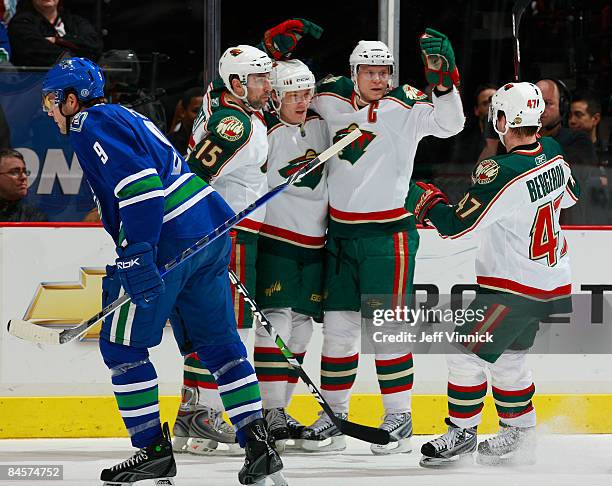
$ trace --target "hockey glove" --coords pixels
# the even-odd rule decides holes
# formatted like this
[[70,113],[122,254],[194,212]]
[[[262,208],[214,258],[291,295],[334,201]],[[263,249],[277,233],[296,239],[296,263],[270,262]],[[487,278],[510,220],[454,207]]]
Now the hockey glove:
[[116,261],[118,275],[125,291],[136,305],[143,308],[151,306],[153,301],[163,292],[165,287],[155,261],[156,253],[155,249],[147,242],[133,243],[124,248],[117,248],[118,257]]
[[434,86],[442,85],[450,89],[454,85],[459,87],[459,74],[456,65],[454,51],[448,38],[443,34],[431,28],[427,28],[424,34],[419,38],[422,57],[425,67],[425,75],[428,83]]
[[420,182],[411,182],[409,191],[405,203],[405,209],[414,214],[417,222],[423,225],[430,209],[439,203],[450,204],[447,196],[438,188],[432,184]]
[[304,19],[292,19],[283,22],[265,32],[263,43],[268,55],[275,60],[284,60],[290,58],[292,52],[295,48],[299,40],[305,35],[309,35],[316,39],[320,38],[323,32],[322,28],[314,23]]

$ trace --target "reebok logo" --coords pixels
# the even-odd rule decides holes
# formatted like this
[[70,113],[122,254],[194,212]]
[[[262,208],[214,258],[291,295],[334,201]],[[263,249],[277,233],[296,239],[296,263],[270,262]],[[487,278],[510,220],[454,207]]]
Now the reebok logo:
[[116,266],[120,269],[125,270],[129,269],[134,266],[140,266],[139,259],[139,257],[135,258],[128,261],[118,261]]

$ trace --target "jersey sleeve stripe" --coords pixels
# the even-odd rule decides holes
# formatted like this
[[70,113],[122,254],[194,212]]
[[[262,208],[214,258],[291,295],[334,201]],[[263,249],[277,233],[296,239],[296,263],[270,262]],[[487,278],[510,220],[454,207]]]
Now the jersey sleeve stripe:
[[131,198],[123,200],[119,202],[119,209],[123,208],[127,206],[141,202],[150,199],[157,197],[164,197],[164,190],[155,190],[142,194],[140,194]]
[[148,168],[136,173],[129,176],[121,180],[115,187],[114,192],[115,196],[119,197],[118,195],[121,190],[129,184],[139,179],[146,177],[150,175],[158,175],[156,169],[152,168]]
[[166,193],[165,209],[165,213],[168,213],[183,203],[203,188],[209,185],[199,177],[191,177],[188,181],[178,188],[170,193]]
[[195,177],[195,174],[191,173],[185,173],[187,174],[183,174],[176,180],[167,188],[164,190],[165,196],[167,196],[173,192],[187,180],[192,177]]
[[162,189],[163,185],[161,179],[156,175],[149,175],[130,184],[117,193],[120,199],[124,199],[148,192],[154,189]]
[[207,185],[204,189],[167,214],[163,218],[163,224],[177,217],[184,212],[193,206],[198,202],[213,192],[213,188]]

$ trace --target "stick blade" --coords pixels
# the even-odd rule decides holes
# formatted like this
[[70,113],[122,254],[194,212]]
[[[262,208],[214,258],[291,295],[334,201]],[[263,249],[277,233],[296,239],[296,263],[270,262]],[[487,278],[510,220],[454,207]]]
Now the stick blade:
[[26,321],[19,319],[12,319],[8,322],[7,329],[10,334],[21,339],[37,343],[56,345],[60,345],[60,334],[57,330],[41,326],[28,321]]
[[338,429],[344,434],[356,438],[365,442],[381,445],[387,445],[390,441],[390,436],[388,431],[378,428],[367,426],[344,420],[340,420]]

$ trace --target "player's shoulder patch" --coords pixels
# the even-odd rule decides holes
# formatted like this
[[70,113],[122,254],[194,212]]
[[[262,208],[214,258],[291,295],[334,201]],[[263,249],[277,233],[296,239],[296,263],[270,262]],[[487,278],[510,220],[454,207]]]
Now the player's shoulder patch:
[[427,95],[418,89],[411,86],[407,84],[404,84],[395,88],[385,95],[386,98],[391,98],[401,102],[409,106],[413,106],[416,102],[423,101],[427,102],[428,100]]
[[70,126],[70,131],[78,132],[82,132],[83,125],[88,115],[88,111],[82,111],[73,116]]
[[241,111],[230,109],[222,109],[213,113],[207,124],[207,129],[214,134],[220,139],[232,143],[238,143],[245,139],[250,135],[251,129],[251,121],[249,117]]
[[473,184],[483,185],[488,184],[492,182],[496,179],[499,174],[500,170],[500,166],[496,160],[492,159],[484,159],[477,165],[472,174],[472,180]]
[[324,78],[317,88],[317,94],[331,94],[350,99],[354,89],[353,82],[349,78],[342,76],[331,76],[333,77]]

